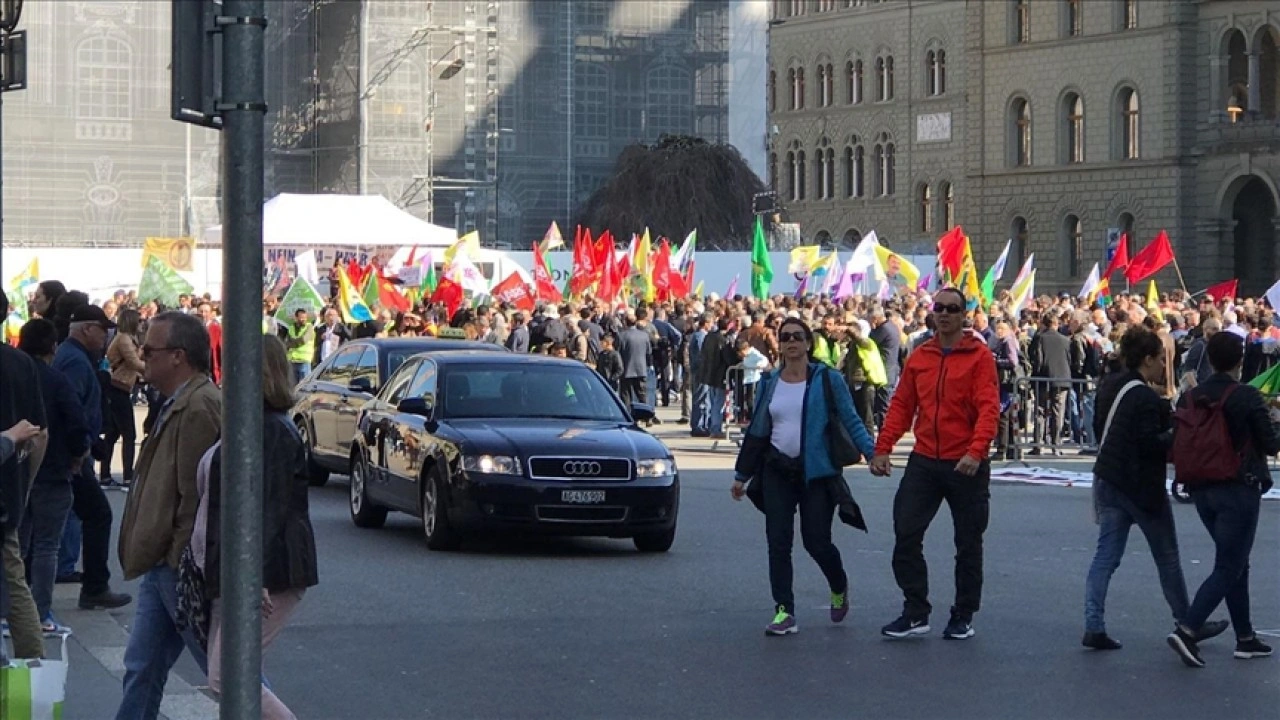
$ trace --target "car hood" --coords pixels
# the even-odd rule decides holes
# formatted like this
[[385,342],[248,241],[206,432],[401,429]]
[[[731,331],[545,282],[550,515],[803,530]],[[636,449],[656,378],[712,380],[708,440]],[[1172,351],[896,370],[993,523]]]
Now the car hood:
[[463,452],[499,455],[512,455],[524,458],[531,456],[574,456],[645,458],[666,458],[672,455],[664,444],[644,431],[628,424],[604,421],[550,421],[543,419],[455,419],[441,422],[456,432]]

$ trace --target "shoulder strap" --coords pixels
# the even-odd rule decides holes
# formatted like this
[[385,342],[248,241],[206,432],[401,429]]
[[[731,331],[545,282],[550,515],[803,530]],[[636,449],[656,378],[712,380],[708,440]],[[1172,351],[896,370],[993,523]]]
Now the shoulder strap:
[[1099,441],[1099,452],[1104,445],[1117,410],[1121,402],[1127,393],[1132,389],[1145,384],[1138,380],[1130,380],[1120,391],[1117,395],[1109,411],[1105,422],[1102,436]]

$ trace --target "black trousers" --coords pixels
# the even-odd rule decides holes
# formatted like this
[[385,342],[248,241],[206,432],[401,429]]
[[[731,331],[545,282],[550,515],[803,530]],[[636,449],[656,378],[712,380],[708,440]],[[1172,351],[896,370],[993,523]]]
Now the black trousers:
[[988,525],[990,469],[989,461],[983,460],[975,476],[969,477],[955,471],[956,460],[932,460],[916,454],[911,454],[894,501],[893,513],[895,537],[892,565],[896,580],[904,595],[904,616],[913,619],[927,619],[932,608],[928,600],[928,570],[923,551],[924,535],[945,499],[951,512],[954,526],[956,599],[951,611],[953,616],[969,621],[980,608],[983,579],[983,535]]
[[873,410],[877,389],[874,385],[864,382],[857,388],[850,388],[854,408],[868,430],[873,433],[876,426],[874,421]]
[[113,514],[105,494],[94,475],[91,462],[82,463],[81,472],[72,475],[73,503],[72,510],[82,522],[82,553],[83,576],[82,592],[87,595],[95,595],[109,590],[110,573],[108,563]]
[[655,354],[654,360],[656,392],[657,396],[654,401],[655,408],[659,404],[667,408],[670,404],[670,392],[675,389],[670,358],[665,355]]
[[105,389],[107,411],[106,428],[104,435],[105,456],[100,465],[99,476],[104,479],[110,476],[114,448],[117,441],[122,441],[123,480],[127,483],[132,481],[136,448],[137,433],[131,392],[120,389],[114,385],[110,385]]
[[633,403],[647,404],[647,377],[632,378],[624,377],[621,381],[621,396],[624,402]]
[[1047,384],[1042,384],[1038,387],[1041,403],[1041,408],[1044,418],[1043,434],[1039,440],[1044,445],[1056,448],[1060,442],[1065,419],[1069,388],[1060,388],[1051,386]]
[[825,576],[832,592],[842,593],[848,590],[848,581],[839,551],[832,541],[832,527],[835,505],[821,480],[809,483],[804,482],[802,462],[770,450],[762,475],[770,581],[774,603],[794,615],[792,548],[794,537],[794,518],[799,507],[801,537],[803,545]]

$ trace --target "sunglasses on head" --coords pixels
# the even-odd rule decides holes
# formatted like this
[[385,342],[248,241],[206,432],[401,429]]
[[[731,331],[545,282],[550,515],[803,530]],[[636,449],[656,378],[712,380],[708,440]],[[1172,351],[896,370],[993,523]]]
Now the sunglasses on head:
[[801,331],[796,331],[792,332],[779,332],[778,337],[780,342],[802,342],[806,340],[805,334]]
[[964,312],[965,309],[963,305],[942,303],[935,303],[932,308],[934,313],[958,314]]

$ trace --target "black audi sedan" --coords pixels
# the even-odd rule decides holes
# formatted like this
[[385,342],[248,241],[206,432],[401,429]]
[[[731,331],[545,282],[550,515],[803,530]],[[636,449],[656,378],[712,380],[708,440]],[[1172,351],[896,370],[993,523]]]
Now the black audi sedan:
[[505,352],[504,348],[492,344],[461,340],[417,337],[363,339],[346,343],[318,365],[296,388],[297,399],[291,413],[294,422],[303,436],[308,453],[308,472],[312,486],[324,486],[331,472],[342,473],[348,471],[353,437],[360,408],[378,392],[388,378],[409,358],[420,353],[464,349]]
[[350,456],[350,510],[353,523],[364,528],[381,527],[391,509],[419,516],[428,548],[439,550],[455,549],[466,535],[486,531],[630,538],[641,552],[666,552],[675,540],[680,479],[670,450],[636,424],[652,417],[652,408],[639,405],[627,408],[597,374],[579,361],[536,355],[452,351],[414,356],[405,362],[361,412]]

